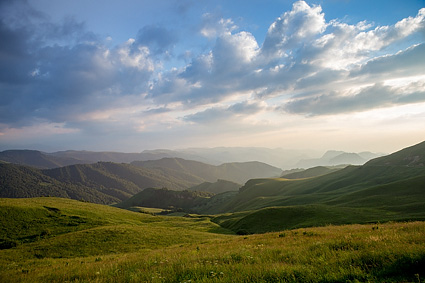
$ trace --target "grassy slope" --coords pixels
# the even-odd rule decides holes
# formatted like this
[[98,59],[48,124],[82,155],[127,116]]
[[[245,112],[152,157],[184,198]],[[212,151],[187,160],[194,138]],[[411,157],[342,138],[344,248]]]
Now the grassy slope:
[[[402,184],[407,180],[425,175],[425,167],[385,166],[350,166],[346,168],[330,174],[309,179],[301,180],[290,180],[281,178],[271,179],[259,179],[251,180],[242,187],[240,193],[232,200],[221,207],[221,212],[226,212],[250,210],[273,206],[302,205],[322,203],[329,203],[333,200],[349,194],[378,186],[387,185],[395,182],[399,182],[399,189],[403,190]],[[418,196],[424,196],[423,184],[418,181],[414,184],[417,190],[413,190]]]
[[118,189],[128,194],[127,198],[145,188],[152,187],[166,187],[179,190],[186,188],[193,183],[181,179],[177,179],[163,174],[157,171],[145,168],[140,168],[129,164],[106,162],[99,162],[94,164],[76,165],[42,171],[46,174],[63,182],[82,183],[89,186],[93,186]]
[[[250,174],[257,174],[269,176],[280,169],[258,162],[234,163],[215,166],[204,164],[200,162],[169,158],[157,161],[146,162],[147,167],[139,167],[128,164],[107,162],[100,162],[93,164],[80,164],[51,169],[42,170],[5,163],[0,163],[0,197],[27,197],[50,196],[65,197],[75,199],[83,199],[90,202],[111,204],[122,201],[131,197],[146,188],[167,188],[173,190],[183,190],[206,181],[205,177],[214,181],[221,177],[232,179],[247,179]],[[221,183],[219,187],[211,189],[218,190],[223,188]]]
[[203,180],[193,180],[181,174],[177,177],[168,175],[159,169],[141,168],[127,164],[121,164],[109,162],[100,162],[93,164],[84,164],[72,165],[58,168],[42,170],[30,167],[4,163],[0,163],[0,197],[18,198],[48,196],[62,197],[88,201],[98,203],[107,204],[119,202],[128,198],[146,188],[153,187],[165,187],[177,190],[182,190],[201,182]]
[[73,165],[59,168],[42,170],[30,167],[4,163],[0,163],[0,197],[17,198],[48,196],[62,197],[88,201],[96,203],[108,204],[122,201],[141,191],[142,189],[150,187],[165,187],[180,190],[190,187],[193,183],[184,179],[178,179],[165,175],[159,170],[153,170],[146,168],[140,168],[127,164],[122,164],[107,162],[101,162],[93,164],[85,164]]
[[122,202],[116,205],[118,207],[127,209],[135,206],[167,209],[172,208],[179,208],[189,210],[193,207],[200,205],[206,201],[212,194],[207,192],[189,191],[187,190],[183,191],[179,191],[169,190],[165,188],[160,189],[152,188],[147,188],[141,192]]
[[[40,258],[51,257],[55,258],[99,255],[126,251],[148,249],[189,242],[193,240],[204,240],[212,237],[208,232],[226,232],[226,230],[211,222],[206,218],[191,219],[168,217],[157,217],[106,206],[59,198],[36,198],[32,199],[0,199],[0,207],[1,239],[17,243],[17,248],[2,251],[3,255],[22,258]],[[213,236],[220,238],[219,234]]]
[[387,212],[375,209],[363,208],[338,207],[325,205],[319,205],[305,205],[278,207],[269,207],[253,211],[238,212],[233,214],[226,214],[215,217],[213,221],[239,234],[246,234],[261,233],[308,227],[326,226],[330,224],[334,225],[375,222],[389,220],[390,217]]
[[[138,193],[126,200],[115,205],[117,207],[128,209],[132,207],[144,207],[168,209],[183,209],[185,212],[209,214],[216,212],[216,207],[230,198],[235,196],[238,190],[241,185],[229,181],[219,180],[215,183],[205,182],[188,190],[180,191],[169,190],[165,188],[149,188]],[[218,195],[213,195],[218,193]]]
[[242,185],[230,181],[222,180],[216,180],[218,181],[213,183],[209,182],[205,182],[196,186],[190,188],[187,190],[194,191],[200,191],[214,193],[214,194],[218,194],[230,191],[238,191],[239,189]]
[[230,199],[234,198],[238,193],[237,191],[229,191],[215,195],[211,197],[206,201],[195,207],[192,207],[192,210],[200,214],[216,214],[220,213],[220,212],[219,208],[224,204],[222,203],[227,203]]
[[420,143],[403,149],[387,156],[382,157],[371,160],[364,165],[368,166],[381,166],[385,165],[412,166],[425,166],[425,141]]
[[334,224],[364,223],[381,221],[402,220],[425,220],[425,168],[421,167],[393,166],[365,166],[359,167],[351,166],[337,172],[323,176],[304,180],[272,179],[257,179],[248,181],[239,194],[229,201],[219,204],[221,211],[240,212],[216,217],[214,221],[225,227],[241,233],[259,233],[289,229]]
[[44,196],[52,196],[76,199],[99,203],[110,203],[118,201],[119,199],[113,196],[101,192],[96,189],[90,188],[81,184],[76,184],[64,183],[45,175],[38,169],[31,167],[0,163],[0,197],[17,198],[24,198]]
[[217,205],[217,211],[226,212],[239,212],[219,216],[214,219],[217,223],[236,232],[243,233],[254,233],[323,225],[329,224],[364,223],[378,221],[425,220],[425,168],[423,164],[425,157],[425,141],[387,156],[374,159],[363,166],[349,166],[342,170],[322,176],[301,180],[289,180],[284,178],[251,180],[245,184],[234,198]]
[[283,175],[282,178],[291,179],[295,179],[308,178],[315,177],[335,172],[344,168],[345,167],[334,167],[318,166],[316,167],[315,167],[304,170]]
[[238,236],[213,233],[225,231],[205,218],[184,218],[152,216],[109,207],[56,198],[37,198],[33,199],[0,199],[2,238],[6,233],[9,238],[31,236],[27,242],[23,241],[15,248],[0,250],[0,282],[7,282],[186,282],[273,282],[353,282],[357,280],[363,282],[417,282],[425,280],[423,269],[425,262],[425,222],[340,226],[330,226],[248,236]]

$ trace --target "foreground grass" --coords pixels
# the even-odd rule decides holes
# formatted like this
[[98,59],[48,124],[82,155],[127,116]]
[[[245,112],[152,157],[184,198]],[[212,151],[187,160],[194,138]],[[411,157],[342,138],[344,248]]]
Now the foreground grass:
[[[63,217],[78,216],[87,220],[83,226],[70,226],[75,230],[64,233],[63,228],[52,231],[57,234],[39,238],[31,242],[22,242],[15,248],[0,250],[0,282],[226,282],[423,282],[425,278],[425,223],[421,222],[336,226],[290,230],[279,232],[245,236],[219,234],[216,232],[226,232],[204,218],[191,219],[153,216],[105,207],[58,199],[48,199],[50,207],[59,208]],[[27,206],[36,210],[46,205],[46,200],[36,199],[37,204],[26,201],[14,206]],[[13,203],[6,201],[10,208]]]

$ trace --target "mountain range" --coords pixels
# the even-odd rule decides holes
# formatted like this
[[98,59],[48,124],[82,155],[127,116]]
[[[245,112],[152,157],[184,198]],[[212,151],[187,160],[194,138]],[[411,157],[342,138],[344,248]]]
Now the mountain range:
[[193,176],[202,181],[214,182],[218,179],[222,179],[242,184],[253,178],[259,178],[260,176],[277,177],[281,175],[282,171],[280,168],[274,167],[267,164],[255,161],[247,162],[239,162],[225,163],[217,166],[211,165],[196,161],[182,159],[180,158],[164,158],[159,160],[141,161],[132,162],[131,164],[138,167],[152,169],[160,170],[165,173],[172,176],[182,174],[189,176]]
[[[56,196],[106,204],[116,203],[118,207],[129,208],[137,206],[180,209],[187,212],[213,215],[212,220],[223,227],[241,233],[255,233],[329,224],[363,223],[380,221],[425,220],[425,141],[389,155],[375,158],[362,165],[357,165],[330,167],[315,167],[304,170],[298,169],[283,173],[281,169],[259,162],[241,162],[225,163],[218,166],[180,158],[165,158],[147,161],[134,161],[130,163],[100,162],[89,164],[77,164],[58,167],[59,162],[72,162],[74,157],[56,156],[50,159],[44,156],[50,156],[39,152],[3,152],[3,160],[0,164],[0,197],[23,198],[42,196]],[[338,152],[328,152],[321,159],[326,160],[340,160],[348,154]],[[42,169],[9,163],[18,161],[54,168]]]
[[293,168],[308,168],[316,166],[326,166],[343,164],[360,165],[371,159],[383,155],[368,152],[356,153],[349,153],[341,151],[328,151],[320,158],[310,158],[313,156],[317,156],[317,152],[309,151],[290,150],[253,147],[248,148],[240,147],[219,147],[215,148],[197,148],[177,150],[167,150],[163,149],[151,150],[146,150],[140,153],[106,152],[80,151],[71,150],[48,153],[32,150],[8,150],[0,152],[0,160],[21,165],[26,165],[42,169],[49,169],[71,165],[80,164],[90,164],[98,162],[130,163],[136,161],[141,161],[158,160],[164,158],[178,158],[196,161],[217,166],[224,163],[257,161],[287,170]]
[[[300,174],[299,179],[281,178],[259,178],[250,180],[236,192],[230,192],[219,194],[209,198],[197,199],[190,205],[185,202],[185,210],[203,214],[219,214],[212,220],[222,226],[236,232],[241,231],[252,233],[276,231],[301,227],[331,224],[342,224],[397,220],[425,220],[425,165],[425,142],[416,145],[386,156],[374,159],[361,166],[348,166],[342,169],[338,168],[331,169],[318,167],[289,174],[296,178],[295,174]],[[140,205],[149,206],[144,200],[143,194],[139,193],[132,198],[141,202],[134,201],[131,205]],[[301,174],[309,174],[315,176],[309,177]],[[157,203],[157,207],[165,207]],[[174,206],[168,202],[167,206]]]
[[[0,197],[26,197],[49,196],[65,197],[99,203],[108,204],[125,200],[147,188],[167,188],[173,190],[183,190],[207,182],[214,182],[221,178],[232,182],[245,183],[251,176],[266,177],[275,177],[280,175],[283,170],[260,162],[236,163],[229,163],[216,166],[188,160],[172,158],[167,158],[148,162],[134,162],[133,164],[106,162],[101,162],[90,164],[82,164],[72,165],[50,169],[40,169],[27,166],[4,163],[0,163]],[[42,159],[36,164],[42,164],[46,159]]]
[[76,183],[71,183],[61,182],[45,174],[39,169],[30,167],[4,163],[0,163],[0,197],[5,198],[30,198],[44,196],[52,196],[82,200],[103,204],[117,202],[122,200],[114,196],[105,193],[100,186],[95,189]]
[[315,177],[335,172],[342,169],[346,167],[345,165],[341,165],[337,166],[320,166],[312,167],[307,169],[291,170],[284,172],[283,173],[281,177],[283,178],[290,179],[298,179]]
[[385,154],[380,154],[368,152],[350,153],[342,151],[337,151],[331,150],[326,152],[323,156],[319,158],[309,159],[303,159],[299,161],[295,164],[295,167],[300,168],[310,168],[318,166],[329,166],[344,165],[342,164],[349,165],[362,165],[366,163],[366,162],[370,160],[384,155]]
[[[425,141],[389,155],[371,160],[362,166],[349,166],[341,170],[329,174],[307,179],[290,180],[281,178],[251,180],[241,187],[238,194],[216,206],[215,213],[234,213],[216,217],[215,221],[224,227],[237,231],[242,229],[247,231],[256,233],[301,227],[331,224],[341,224],[375,222],[380,221],[425,220],[425,150]],[[260,219],[270,219],[266,223]]]

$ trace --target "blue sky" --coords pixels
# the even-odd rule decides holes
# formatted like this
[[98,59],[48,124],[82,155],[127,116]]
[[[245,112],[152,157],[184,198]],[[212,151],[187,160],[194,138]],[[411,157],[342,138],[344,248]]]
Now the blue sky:
[[145,149],[230,146],[250,146],[324,150],[329,149],[389,152],[425,140],[425,1],[413,0],[361,1],[341,0],[303,1],[197,1],[193,0],[171,1],[104,1],[2,0],[0,5],[0,149],[29,148],[50,151],[72,149],[130,151],[141,151]]

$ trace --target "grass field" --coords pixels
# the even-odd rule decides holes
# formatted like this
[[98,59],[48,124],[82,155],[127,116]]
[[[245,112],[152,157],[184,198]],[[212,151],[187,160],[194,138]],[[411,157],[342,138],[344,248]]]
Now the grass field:
[[111,207],[58,198],[38,198],[34,199],[0,199],[1,242],[17,246],[0,249],[0,282],[423,282],[425,278],[425,222],[406,222],[379,224],[334,226],[299,229],[245,236],[238,236],[210,221],[208,217],[193,216],[193,218],[156,216],[123,210]]

